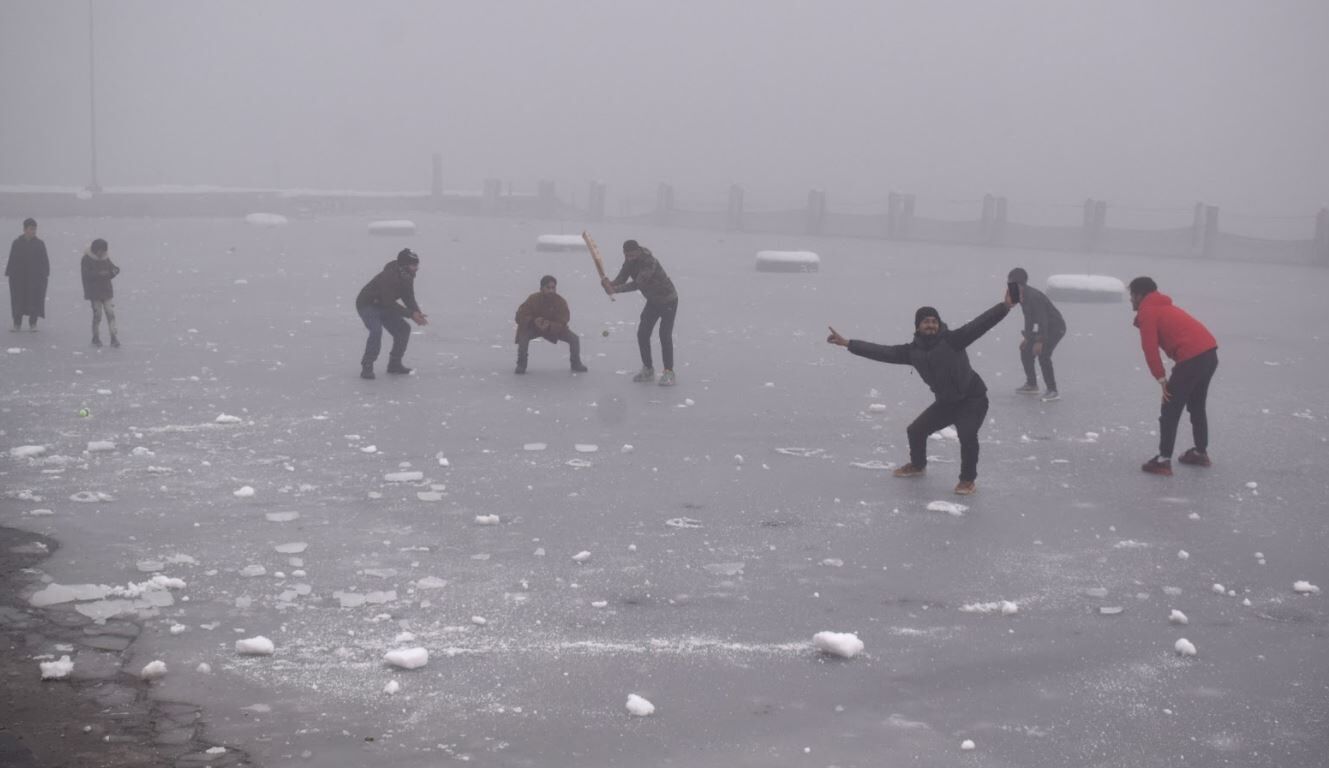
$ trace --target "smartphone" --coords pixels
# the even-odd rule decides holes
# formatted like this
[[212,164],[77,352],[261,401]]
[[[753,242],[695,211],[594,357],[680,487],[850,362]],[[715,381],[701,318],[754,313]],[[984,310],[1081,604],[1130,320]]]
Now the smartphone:
[[1012,303],[1016,304],[1020,303],[1021,298],[1020,293],[1020,284],[1016,282],[1008,282],[1008,290]]

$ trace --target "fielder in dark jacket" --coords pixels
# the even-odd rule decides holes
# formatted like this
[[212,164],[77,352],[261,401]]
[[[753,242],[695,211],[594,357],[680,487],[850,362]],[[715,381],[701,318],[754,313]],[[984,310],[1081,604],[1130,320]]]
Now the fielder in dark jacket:
[[404,318],[411,318],[418,326],[428,325],[427,317],[417,304],[414,293],[414,280],[420,264],[419,257],[409,249],[403,249],[394,260],[387,263],[381,272],[365,285],[356,297],[356,309],[369,332],[362,361],[361,379],[375,379],[373,366],[380,352],[382,331],[386,328],[393,337],[393,344],[389,353],[388,374],[408,374],[412,371],[401,363],[410,337],[410,329]]
[[648,383],[655,380],[650,338],[656,323],[660,324],[659,336],[663,361],[663,371],[658,382],[659,386],[671,386],[676,383],[672,334],[678,306],[678,295],[673,283],[649,249],[640,246],[636,240],[628,240],[622,245],[626,261],[615,279],[604,278],[601,283],[608,294],[641,291],[646,301],[640,316],[637,332],[640,356],[644,367],[633,378],[634,382]]
[[8,278],[14,331],[20,330],[23,316],[29,316],[29,330],[35,331],[38,318],[44,317],[44,307],[50,271],[49,259],[44,242],[36,237],[37,222],[30,217],[23,222],[23,234],[12,242],[5,273]]
[[85,298],[91,302],[92,312],[92,346],[102,347],[99,333],[102,315],[105,314],[112,347],[119,347],[115,308],[112,300],[114,295],[112,281],[121,271],[110,259],[108,241],[99,238],[93,241],[81,260],[81,272]]
[[845,347],[853,354],[886,363],[912,365],[934,394],[935,402],[921,413],[907,428],[910,454],[910,462],[894,471],[896,477],[914,477],[923,475],[927,464],[926,443],[929,435],[948,426],[956,427],[961,449],[961,470],[955,493],[962,495],[974,494],[979,450],[978,433],[988,410],[987,388],[983,380],[970,366],[966,348],[1007,316],[1012,305],[1008,294],[1003,301],[995,305],[967,324],[951,331],[941,320],[936,309],[926,306],[918,309],[915,316],[915,333],[912,341],[898,345],[880,345],[859,340],[847,340],[831,327],[827,342]]
[[1041,369],[1046,389],[1042,399],[1045,403],[1060,399],[1051,355],[1067,331],[1063,316],[1049,298],[1041,291],[1028,285],[1028,274],[1025,269],[1017,267],[1009,272],[1008,281],[1020,284],[1020,304],[1025,322],[1019,349],[1027,381],[1015,391],[1022,394],[1038,394],[1039,390],[1034,364],[1036,359]]

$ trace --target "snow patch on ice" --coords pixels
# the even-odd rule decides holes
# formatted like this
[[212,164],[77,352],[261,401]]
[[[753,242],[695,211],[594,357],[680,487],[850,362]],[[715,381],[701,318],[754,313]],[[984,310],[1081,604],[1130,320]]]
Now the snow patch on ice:
[[816,649],[820,652],[845,658],[853,658],[864,650],[864,644],[855,633],[842,633],[830,631],[824,631],[814,634],[813,643]]
[[630,715],[641,717],[646,717],[652,715],[655,711],[655,706],[648,700],[634,693],[629,695],[626,702],[626,708]]
[[269,656],[274,654],[275,650],[274,642],[264,636],[259,635],[252,638],[243,639],[235,641],[235,651],[242,655],[246,655]]
[[140,673],[140,678],[146,681],[152,681],[162,679],[167,673],[167,666],[162,660],[154,660],[143,667]]
[[1185,638],[1180,638],[1175,642],[1174,647],[1175,652],[1179,655],[1189,657],[1197,656],[1197,650],[1195,645],[1190,641]]
[[56,680],[68,678],[74,668],[74,664],[68,655],[63,655],[59,660],[47,662],[39,662],[39,666],[42,680]]
[[9,453],[12,458],[32,458],[46,454],[47,447],[43,445],[22,445],[10,449]]
[[953,516],[962,516],[968,510],[968,506],[954,502],[940,500],[936,500],[928,503],[926,507],[927,511],[939,512],[943,512]]
[[429,657],[427,649],[421,647],[409,648],[390,651],[383,657],[385,662],[393,666],[404,669],[416,669],[426,665]]
[[1318,595],[1320,592],[1320,588],[1316,585],[1304,580],[1301,580],[1294,582],[1293,590],[1299,594]]

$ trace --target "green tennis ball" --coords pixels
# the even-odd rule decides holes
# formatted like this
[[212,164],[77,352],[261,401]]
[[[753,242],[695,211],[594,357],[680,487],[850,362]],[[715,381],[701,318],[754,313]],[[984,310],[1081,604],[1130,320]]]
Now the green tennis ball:
[[78,411],[78,416],[86,418],[90,416],[90,412],[87,408],[83,408]]

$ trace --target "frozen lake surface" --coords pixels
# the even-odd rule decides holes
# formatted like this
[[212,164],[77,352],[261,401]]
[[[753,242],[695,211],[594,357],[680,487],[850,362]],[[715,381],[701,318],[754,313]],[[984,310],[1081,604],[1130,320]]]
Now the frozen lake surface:
[[[43,220],[53,271],[47,321],[38,334],[5,334],[0,523],[55,536],[64,546],[42,566],[49,608],[144,624],[124,669],[166,662],[155,694],[205,705],[209,735],[267,765],[435,767],[461,757],[479,765],[878,766],[1320,766],[1329,747],[1329,615],[1323,594],[1294,592],[1295,581],[1329,588],[1324,467],[1329,465],[1329,270],[1069,255],[603,226],[593,231],[616,271],[619,241],[632,236],[654,251],[679,288],[676,388],[635,385],[637,295],[607,301],[586,254],[536,252],[537,234],[577,230],[578,223],[423,217],[413,237],[371,237],[362,218],[304,219],[266,228],[235,220]],[[1040,287],[1048,273],[1147,274],[1218,336],[1221,362],[1210,399],[1215,467],[1158,479],[1137,469],[1156,449],[1157,387],[1144,368],[1128,304],[1062,304],[1070,332],[1056,353],[1061,402],[1019,397],[1018,310],[970,350],[991,391],[976,494],[949,508],[959,463],[955,439],[933,439],[928,477],[898,481],[888,470],[906,459],[904,428],[931,398],[912,370],[858,359],[824,342],[828,322],[848,337],[895,344],[908,340],[915,307],[931,303],[955,326],[1000,300],[1007,270],[1021,265]],[[422,256],[416,294],[432,322],[411,338],[408,377],[357,378],[364,331],[352,308],[355,292],[403,246]],[[557,276],[591,373],[569,374],[566,347],[533,343],[529,375],[513,377],[512,314],[546,272]],[[76,264],[93,236],[111,241],[122,349],[91,349]],[[817,251],[820,274],[755,273],[751,258],[760,249]],[[865,649],[851,659],[819,654],[811,638],[820,631],[856,633]],[[412,670],[387,664],[385,653],[423,647],[429,662]],[[272,655],[239,654],[237,640],[271,639]],[[648,717],[628,713],[630,693],[655,705]],[[101,650],[77,649],[77,668]],[[1177,452],[1191,445],[1184,419]]]

